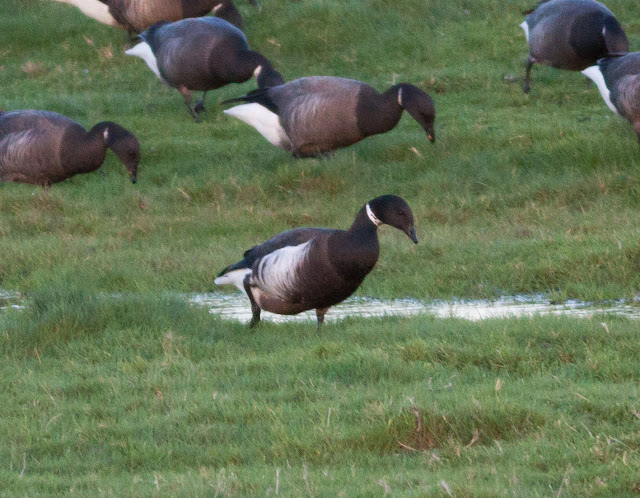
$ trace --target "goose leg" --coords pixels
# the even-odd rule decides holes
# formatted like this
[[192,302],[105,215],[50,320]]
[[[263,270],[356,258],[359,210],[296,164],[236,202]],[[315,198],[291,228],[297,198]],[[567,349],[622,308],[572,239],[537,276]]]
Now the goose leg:
[[206,110],[204,105],[205,97],[207,92],[205,91],[204,90],[201,97],[198,101],[193,108],[193,111],[198,114],[205,111]]
[[326,308],[322,308],[316,309],[317,323],[318,331],[324,322],[325,315],[327,312],[329,308],[328,307]]
[[251,303],[252,313],[252,319],[250,323],[249,328],[253,328],[260,320],[261,310],[257,304],[252,294],[251,289],[249,282],[248,275],[246,276],[243,282],[244,287],[248,297]]
[[530,74],[533,63],[534,62],[530,55],[529,57],[528,55],[525,66],[525,75],[523,89],[524,94],[528,94],[530,90]]
[[184,97],[185,104],[187,107],[195,122],[197,123],[199,122],[199,118],[197,113],[191,105],[191,92],[184,86],[182,86],[177,89]]
[[138,34],[133,31],[128,29],[126,32],[125,37],[125,49],[128,49],[132,47],[138,38]]

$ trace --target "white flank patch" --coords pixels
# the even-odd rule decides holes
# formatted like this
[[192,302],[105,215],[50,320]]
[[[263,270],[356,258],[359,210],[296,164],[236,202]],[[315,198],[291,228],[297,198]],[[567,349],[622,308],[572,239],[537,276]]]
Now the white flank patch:
[[604,100],[607,105],[614,113],[619,114],[618,110],[615,107],[612,103],[610,99],[610,91],[607,87],[605,82],[604,77],[598,65],[594,65],[580,72],[595,82]]
[[166,83],[164,79],[161,75],[158,67],[156,58],[149,44],[145,42],[141,42],[135,46],[125,52],[125,54],[138,57],[144,60],[148,66],[156,75],[160,80]]
[[253,127],[265,138],[272,144],[278,147],[283,147],[283,143],[288,142],[287,134],[280,124],[279,117],[268,109],[257,103],[248,103],[231,108],[223,111],[224,113],[234,117],[248,124]]
[[246,292],[244,286],[244,280],[247,274],[251,274],[253,270],[244,268],[242,269],[234,270],[216,278],[213,282],[217,285],[233,285],[243,292],[246,296]]
[[23,161],[27,153],[32,147],[37,139],[37,135],[33,130],[29,129],[23,131],[5,134],[0,140],[0,153],[7,163]]
[[525,21],[519,25],[523,30],[525,34],[526,41],[529,42],[529,30],[528,23]]
[[295,291],[297,283],[297,277],[299,269],[306,259],[312,241],[311,240],[299,245],[283,247],[263,257],[260,261],[256,272],[252,277],[252,282],[256,283],[263,291],[281,298],[286,299],[288,295]]
[[107,25],[118,27],[122,27],[113,17],[109,12],[107,5],[97,0],[54,0],[62,3],[66,3],[74,6],[81,10],[81,12],[87,16]]

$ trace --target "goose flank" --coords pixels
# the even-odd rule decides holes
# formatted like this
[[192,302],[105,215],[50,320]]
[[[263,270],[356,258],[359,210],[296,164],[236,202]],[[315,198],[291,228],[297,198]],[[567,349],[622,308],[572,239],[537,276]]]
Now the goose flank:
[[388,224],[404,232],[414,243],[418,243],[411,209],[403,198],[393,195],[383,195],[372,200],[360,209],[351,227],[347,230],[320,228],[296,228],[280,233],[267,241],[246,251],[242,260],[225,268],[214,281],[218,285],[233,284],[247,295],[251,303],[252,311],[251,327],[260,321],[260,310],[286,315],[295,314],[312,309],[316,310],[318,328],[323,323],[325,314],[329,308],[347,298],[358,288],[377,262],[379,255],[378,225]]
[[612,111],[622,116],[632,124],[640,142],[640,52],[634,52],[624,55],[607,57],[598,61],[597,65],[583,70],[584,74],[595,82],[605,102]]
[[379,93],[369,85],[355,80],[324,76],[301,78],[281,85],[255,91],[241,97],[226,102],[247,102],[223,111],[252,126],[274,145],[292,153],[294,157],[312,157],[325,155],[343,147],[351,145],[369,136],[386,132],[396,127],[404,109],[423,127],[430,141],[435,141],[434,121],[435,117],[435,106],[430,96],[419,88],[407,83],[401,83],[393,86],[383,93]]
[[[172,22],[187,18],[205,16],[213,10],[215,15],[230,22],[242,30],[242,18],[232,0],[55,0],[72,5],[80,9],[82,13],[104,24],[127,30],[132,35],[143,31],[157,22],[164,21]],[[257,5],[256,0],[249,0],[253,5]]]
[[594,0],[550,0],[542,3],[530,12],[521,25],[530,49],[526,62],[523,90],[527,94],[530,90],[530,74],[533,63],[538,63],[565,70],[580,71],[596,63],[597,60],[611,53],[628,52],[629,44],[623,29],[611,11],[603,4]]
[[111,122],[103,122],[96,124],[88,133],[82,126],[70,119],[54,112],[37,110],[21,110],[0,113],[0,181],[28,183],[46,186],[69,178],[77,174],[95,171],[102,165],[106,155],[107,147],[111,149],[125,165],[133,183],[137,182],[137,169],[140,158],[140,149],[138,141],[133,134],[118,124]]
[[[198,114],[203,111],[206,92],[233,83],[243,83],[255,75],[259,89],[284,83],[282,77],[265,57],[257,52],[250,50],[246,37],[240,30],[224,20],[213,17],[200,18],[186,19],[174,23],[162,22],[156,24],[140,35],[141,43],[126,51],[127,54],[142,58],[161,81],[176,89],[183,95],[186,105],[195,121],[199,121]],[[202,96],[194,106],[191,105],[191,91],[203,91]]]

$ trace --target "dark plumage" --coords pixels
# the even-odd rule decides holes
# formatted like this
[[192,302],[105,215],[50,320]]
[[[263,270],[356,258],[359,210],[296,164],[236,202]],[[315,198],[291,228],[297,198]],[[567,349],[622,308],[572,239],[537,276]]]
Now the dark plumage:
[[599,60],[597,65],[586,69],[582,72],[595,81],[605,102],[612,111],[622,116],[634,125],[634,130],[640,142],[640,51],[617,57],[609,57]]
[[540,63],[556,68],[575,71],[579,71],[596,63],[598,59],[608,54],[628,51],[629,45],[623,29],[609,9],[601,3],[594,0],[550,0],[542,3],[526,17],[522,25],[530,50],[526,63],[526,71],[523,89],[526,94],[530,89],[530,73],[533,63]]
[[[216,0],[213,10],[215,16],[225,20],[242,30],[243,28],[243,23],[241,15],[232,0]],[[250,0],[250,3],[255,6],[259,6],[256,0]],[[198,17],[196,16],[188,16],[191,17]]]
[[[241,31],[224,20],[212,17],[186,19],[173,23],[162,22],[156,24],[140,35],[142,42],[130,49],[125,53],[143,58],[147,64],[162,81],[178,90],[183,94],[186,104],[195,120],[198,121],[198,113],[204,110],[204,98],[207,91],[219,88],[231,83],[243,83],[255,75],[259,88],[285,83],[282,77],[265,57],[257,52],[250,50],[246,37]],[[195,90],[204,92],[196,106],[191,107],[191,92]]]
[[301,78],[278,86],[252,92],[242,97],[227,102],[243,101],[248,103],[223,111],[241,120],[257,129],[269,142],[290,152],[296,157],[309,157],[322,155],[355,143],[371,135],[387,132],[396,126],[404,109],[422,126],[431,141],[435,140],[434,124],[435,116],[435,106],[429,95],[420,89],[407,83],[396,84],[383,93],[379,93],[369,85],[350,79],[317,76]]
[[[242,29],[242,18],[232,0],[55,0],[76,6],[86,15],[100,22],[126,30],[131,34],[143,31],[157,22],[164,21],[174,22],[186,18],[205,16],[213,10],[216,15]],[[249,0],[253,5],[257,5],[256,0]]]
[[383,195],[372,200],[360,210],[349,230],[318,228],[296,228],[280,233],[267,241],[246,251],[242,260],[225,268],[214,281],[218,285],[233,284],[247,294],[251,302],[253,316],[251,328],[260,320],[261,310],[287,315],[315,308],[319,327],[328,308],[344,300],[356,290],[376,264],[379,254],[377,227],[382,224],[391,225],[406,233],[414,243],[418,242],[415,231],[412,211],[403,199],[394,195]]
[[80,173],[89,173],[99,168],[105,159],[107,147],[111,149],[124,164],[134,183],[137,179],[137,169],[140,158],[139,142],[133,134],[118,124],[111,122],[103,122],[96,124],[88,133],[81,125],[66,117],[50,111],[27,110],[0,113],[0,181],[10,181],[43,185],[49,185],[66,179]]

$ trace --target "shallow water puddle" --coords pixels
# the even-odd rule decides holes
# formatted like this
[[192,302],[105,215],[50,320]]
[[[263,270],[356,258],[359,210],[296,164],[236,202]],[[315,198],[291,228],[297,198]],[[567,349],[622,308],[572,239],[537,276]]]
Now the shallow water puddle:
[[[326,321],[337,321],[350,317],[359,317],[370,318],[374,317],[427,315],[439,318],[458,318],[475,321],[493,318],[504,318],[525,317],[539,315],[562,315],[571,317],[588,318],[598,314],[607,314],[621,316],[640,321],[640,299],[630,305],[622,300],[607,304],[595,305],[576,300],[569,300],[562,304],[551,304],[544,295],[524,295],[518,296],[503,297],[493,301],[485,300],[461,300],[428,302],[414,299],[398,299],[386,300],[364,297],[353,297],[330,309],[326,316]],[[210,313],[226,319],[247,323],[251,320],[250,302],[243,294],[203,293],[205,294],[181,294],[188,302],[194,305],[207,307]],[[17,292],[0,289],[0,312],[10,309],[22,310],[29,306],[26,297]],[[315,312],[310,311],[291,316],[285,316],[262,312],[262,319],[278,323],[316,321]],[[104,297],[119,299],[124,296],[116,294]]]
[[17,292],[7,291],[0,288],[0,312],[9,309],[23,309],[26,307],[22,304],[18,304],[24,302],[21,294]]
[[[551,304],[543,295],[534,296],[522,296],[504,297],[494,301],[484,300],[464,300],[427,302],[411,299],[382,300],[362,297],[349,298],[339,305],[331,308],[326,316],[326,321],[336,321],[351,317],[413,316],[423,314],[434,316],[438,318],[458,318],[476,321],[492,318],[522,317],[540,315],[562,315],[585,318],[604,313],[624,316],[631,319],[640,319],[640,307],[630,305],[619,301],[609,306],[596,306],[576,300],[568,301],[562,304]],[[194,304],[209,307],[210,313],[242,322],[250,322],[251,316],[249,300],[241,294],[233,295],[215,293],[190,295],[189,301]],[[279,323],[286,322],[316,321],[315,312],[311,311],[292,316],[284,316],[263,312],[262,319]]]

